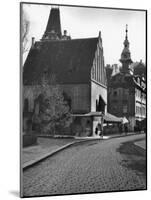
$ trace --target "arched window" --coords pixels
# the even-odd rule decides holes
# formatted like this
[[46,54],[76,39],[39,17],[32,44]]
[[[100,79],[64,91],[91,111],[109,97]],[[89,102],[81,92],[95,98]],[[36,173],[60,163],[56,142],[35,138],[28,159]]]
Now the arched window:
[[96,111],[98,111],[98,100],[96,100]]
[[98,109],[98,111],[104,112],[105,110],[105,104],[100,94],[99,96]]

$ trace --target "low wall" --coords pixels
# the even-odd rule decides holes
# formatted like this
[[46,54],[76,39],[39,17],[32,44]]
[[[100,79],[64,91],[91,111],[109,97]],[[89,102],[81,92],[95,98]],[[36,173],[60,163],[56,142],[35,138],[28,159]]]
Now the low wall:
[[30,134],[27,134],[23,135],[23,147],[31,146],[32,145],[37,144],[37,136]]

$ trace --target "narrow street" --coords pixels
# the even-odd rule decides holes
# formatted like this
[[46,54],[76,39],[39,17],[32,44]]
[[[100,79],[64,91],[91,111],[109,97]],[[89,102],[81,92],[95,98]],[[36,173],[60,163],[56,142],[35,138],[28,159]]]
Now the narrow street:
[[39,196],[46,195],[63,194],[82,193],[99,192],[110,191],[131,190],[146,189],[146,161],[145,150],[141,149],[139,146],[135,146],[134,143],[138,141],[142,141],[145,139],[145,135],[141,134],[142,135],[136,135],[106,140],[89,141],[84,143],[75,145],[51,157],[28,169],[23,172],[23,186],[24,184],[23,193],[24,197],[29,196]]

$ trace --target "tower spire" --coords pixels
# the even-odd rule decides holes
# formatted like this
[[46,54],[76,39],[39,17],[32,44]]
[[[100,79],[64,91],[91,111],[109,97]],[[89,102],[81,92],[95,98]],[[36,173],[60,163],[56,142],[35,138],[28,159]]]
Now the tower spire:
[[126,32],[124,43],[123,42],[124,46],[123,51],[122,50],[120,61],[122,64],[122,72],[127,73],[129,73],[130,70],[129,66],[132,62],[131,58],[131,54],[129,48],[128,33],[128,26],[126,23],[126,28],[125,32]]
[[60,39],[62,35],[61,30],[60,16],[60,12],[59,7],[52,7],[50,11],[49,17],[45,32],[42,39],[45,40],[51,40]]
[[128,39],[128,25],[126,23],[126,39]]

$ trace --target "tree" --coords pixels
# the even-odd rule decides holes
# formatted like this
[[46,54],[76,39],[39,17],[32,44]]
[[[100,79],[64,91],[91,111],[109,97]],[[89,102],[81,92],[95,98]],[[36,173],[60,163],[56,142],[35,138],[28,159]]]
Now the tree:
[[28,45],[28,36],[29,32],[30,22],[28,19],[27,15],[23,9],[22,13],[21,28],[21,48],[22,54],[23,54],[29,50]]
[[70,108],[68,104],[65,100],[60,88],[58,84],[56,84],[53,80],[53,84],[51,81],[51,86],[46,79],[43,79],[41,85],[40,84],[40,89],[41,93],[39,97],[39,113],[33,117],[40,124],[40,128],[41,132],[46,133],[51,133],[55,134],[57,127],[69,127],[70,123],[71,125],[72,120],[70,112]]

